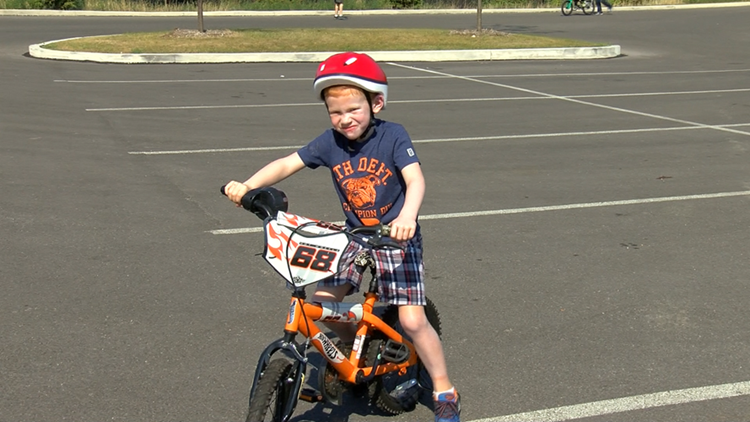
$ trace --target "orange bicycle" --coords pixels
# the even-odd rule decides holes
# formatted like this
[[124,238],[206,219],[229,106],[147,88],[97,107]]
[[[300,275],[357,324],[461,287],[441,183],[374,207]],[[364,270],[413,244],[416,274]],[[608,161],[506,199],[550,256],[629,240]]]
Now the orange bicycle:
[[[432,392],[431,378],[423,366],[411,341],[400,326],[397,307],[389,304],[378,317],[375,306],[379,298],[375,261],[369,251],[381,248],[402,248],[387,238],[391,227],[381,225],[349,229],[337,225],[287,213],[286,195],[273,188],[249,191],[242,199],[242,206],[264,220],[265,242],[263,257],[286,281],[292,292],[282,337],[267,346],[258,361],[250,394],[247,422],[284,422],[290,419],[300,399],[311,402],[327,401],[339,404],[346,389],[354,389],[367,395],[371,403],[387,414],[395,415],[415,408],[420,388]],[[352,241],[362,245],[363,249],[354,259],[354,264],[369,269],[372,277],[362,302],[354,303],[333,302],[311,303],[306,301],[305,288],[343,270],[342,255]],[[357,324],[356,339],[350,347],[335,343],[315,325],[315,321]],[[325,360],[318,372],[318,391],[303,387],[308,361],[307,353],[314,346]],[[437,333],[441,334],[439,314],[433,302],[427,299],[426,317]],[[304,338],[304,342],[297,342],[298,334]]]

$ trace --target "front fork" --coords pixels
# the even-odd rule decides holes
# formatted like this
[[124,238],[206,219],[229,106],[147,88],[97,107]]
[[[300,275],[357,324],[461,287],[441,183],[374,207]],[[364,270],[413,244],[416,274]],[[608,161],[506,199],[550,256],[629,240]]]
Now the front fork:
[[294,341],[295,334],[287,332],[284,337],[275,341],[267,346],[261,355],[257,364],[249,398],[249,402],[252,403],[258,382],[273,356],[278,352],[287,352],[286,355],[291,356],[294,360],[292,374],[292,378],[287,378],[284,382],[293,384],[284,404],[280,421],[285,422],[289,421],[297,405],[306,369],[309,360],[303,352],[306,345],[301,345]]

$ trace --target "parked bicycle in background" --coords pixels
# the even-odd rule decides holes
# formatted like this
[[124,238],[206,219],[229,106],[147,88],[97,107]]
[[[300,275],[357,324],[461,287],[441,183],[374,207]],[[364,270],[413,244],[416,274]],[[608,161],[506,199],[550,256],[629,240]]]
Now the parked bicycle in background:
[[582,11],[586,15],[590,15],[594,13],[595,8],[593,0],[564,0],[561,7],[562,14],[565,16],[571,15],[574,11],[578,10]]

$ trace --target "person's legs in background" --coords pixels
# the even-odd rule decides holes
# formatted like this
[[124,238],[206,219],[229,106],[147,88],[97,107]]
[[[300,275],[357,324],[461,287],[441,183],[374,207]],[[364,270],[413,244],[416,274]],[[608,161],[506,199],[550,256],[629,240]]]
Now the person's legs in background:
[[334,0],[334,17],[337,19],[343,17],[343,0]]
[[602,9],[601,7],[602,3],[608,8],[608,12],[612,12],[612,4],[608,1],[610,0],[596,0],[596,6],[597,10],[596,15],[602,15]]

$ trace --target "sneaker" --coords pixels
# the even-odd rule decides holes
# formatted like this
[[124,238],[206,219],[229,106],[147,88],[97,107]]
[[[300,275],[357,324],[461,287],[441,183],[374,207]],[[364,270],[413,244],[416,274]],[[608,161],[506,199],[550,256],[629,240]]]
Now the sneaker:
[[438,396],[437,400],[434,401],[435,422],[460,422],[460,398],[458,393],[443,393]]
[[612,13],[612,6],[608,6],[608,13]]
[[337,19],[339,19],[339,15],[335,14],[334,13],[334,18]]
[[601,15],[602,15],[602,12],[598,12],[594,15],[598,15],[596,16]]

